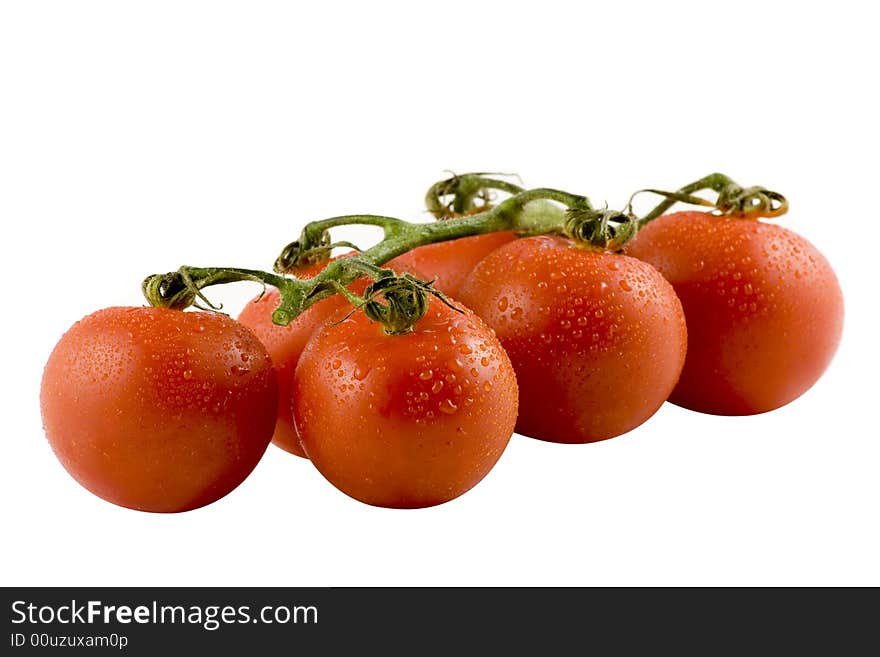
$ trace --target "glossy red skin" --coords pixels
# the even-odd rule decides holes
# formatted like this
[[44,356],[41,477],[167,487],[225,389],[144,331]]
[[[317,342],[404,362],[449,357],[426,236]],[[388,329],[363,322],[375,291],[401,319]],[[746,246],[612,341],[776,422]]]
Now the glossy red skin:
[[[294,424],[289,399],[295,369],[301,354],[313,332],[326,322],[340,319],[351,310],[351,305],[345,298],[338,294],[319,301],[293,320],[286,326],[280,326],[272,322],[272,315],[280,302],[280,294],[276,288],[268,288],[264,294],[256,298],[243,309],[237,319],[252,330],[268,350],[277,374],[280,402],[275,430],[272,441],[275,445],[295,455],[306,458],[298,433]],[[325,261],[294,273],[298,277],[304,279],[312,278],[327,266]],[[367,284],[367,279],[359,279],[349,289],[362,294]],[[355,254],[351,252],[336,257],[348,257]]]
[[277,289],[269,288],[263,296],[248,304],[239,315],[239,321],[253,330],[268,351],[277,374],[280,403],[278,407],[277,419],[272,441],[277,446],[300,457],[306,456],[300,443],[299,435],[294,424],[289,402],[295,369],[301,355],[313,332],[346,306],[347,301],[339,294],[317,302],[285,327],[272,323],[272,314],[280,302],[280,295]]
[[277,402],[277,389],[269,355],[250,330],[225,315],[144,307],[112,307],[95,312],[73,325],[54,348],[43,373],[40,399],[44,426],[51,447],[67,471],[83,486],[101,498],[125,507],[151,512],[178,512],[204,506],[226,495],[244,480],[264,453],[271,436]]
[[456,296],[465,280],[477,263],[494,250],[516,239],[512,232],[496,232],[422,246],[399,256],[385,265],[399,272],[408,272],[424,280],[436,280],[434,287],[447,295]]
[[461,289],[460,299],[494,328],[516,371],[520,390],[520,408],[516,432],[539,439],[563,443],[594,442],[618,436],[645,422],[663,404],[675,385],[685,357],[686,329],[681,306],[671,287],[656,270],[640,261],[619,255],[584,250],[559,237],[546,236],[520,239],[495,251],[478,264]]
[[294,380],[292,398],[296,422],[307,454],[321,473],[342,492],[369,505],[397,508],[418,508],[444,503],[466,492],[480,481],[498,461],[512,434],[517,412],[517,387],[511,363],[489,328],[468,310],[459,314],[432,297],[427,315],[407,335],[389,336],[360,311],[338,325],[326,325],[315,333],[302,354]]
[[791,402],[809,389],[827,368],[839,344],[843,321],[843,299],[839,284],[827,260],[804,238],[780,226],[747,219],[720,218],[701,212],[682,212],[662,216],[645,226],[625,251],[652,264],[671,282],[682,302],[688,324],[689,340],[688,355],[679,383],[670,400],[680,406],[707,413],[723,415],[747,415],[769,411]]

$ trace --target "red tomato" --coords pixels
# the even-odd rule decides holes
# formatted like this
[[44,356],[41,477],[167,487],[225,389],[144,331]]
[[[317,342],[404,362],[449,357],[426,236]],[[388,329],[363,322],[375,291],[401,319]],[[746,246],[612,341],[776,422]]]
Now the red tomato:
[[422,246],[397,257],[384,266],[399,272],[407,272],[424,280],[436,280],[434,287],[445,294],[452,296],[456,296],[466,278],[480,260],[491,252],[516,238],[511,232],[499,232],[468,237]]
[[224,315],[144,307],[131,308],[117,307],[101,310],[76,323],[61,339],[49,358],[42,380],[41,409],[47,437],[60,462],[76,480],[93,493],[115,504],[144,511],[175,512],[197,508],[219,499],[239,485],[258,463],[270,440],[277,402],[277,390],[269,356],[255,336],[245,327]]
[[[269,288],[263,295],[247,305],[237,319],[252,330],[268,350],[277,374],[279,394],[278,416],[272,442],[277,446],[297,456],[305,457],[297,430],[294,424],[289,401],[294,372],[301,354],[313,332],[333,317],[340,310],[339,319],[352,308],[347,300],[338,294],[319,301],[293,320],[286,327],[273,324],[272,314],[280,302],[280,295],[277,289]],[[327,263],[320,263],[297,273],[298,278],[311,278],[324,269]],[[367,283],[363,280],[358,280],[351,288],[361,293]]]
[[491,253],[477,265],[460,292],[459,298],[494,328],[515,369],[520,389],[520,405],[517,432],[544,440],[565,443],[581,443],[599,441],[625,433],[647,420],[664,402],[675,385],[685,358],[686,332],[682,308],[672,288],[655,269],[633,258],[581,249],[561,237],[547,236],[520,239]]
[[353,498],[372,505],[399,508],[415,508],[441,504],[464,493],[480,481],[498,460],[513,431],[517,409],[517,387],[511,363],[489,328],[469,311],[458,313],[431,296],[428,311],[409,334],[390,336],[359,311],[340,324],[326,325],[313,335],[300,359],[293,382],[292,397],[295,421],[308,457],[331,483]]
[[275,445],[297,456],[305,457],[293,419],[289,402],[295,369],[301,354],[313,332],[348,302],[342,296],[336,295],[320,301],[285,326],[278,326],[272,322],[272,314],[280,302],[279,292],[271,287],[263,296],[248,304],[239,315],[239,321],[253,330],[268,351],[277,374],[279,401],[276,424],[272,441]]
[[783,227],[747,219],[721,218],[701,212],[681,212],[660,217],[644,227],[625,251],[654,265],[672,283],[684,307],[689,333],[688,356],[678,385],[671,398],[674,403],[696,411],[724,415],[744,415],[765,412],[789,403],[810,388],[826,369],[839,343],[843,319],[843,297],[834,273],[826,259],[808,241]]

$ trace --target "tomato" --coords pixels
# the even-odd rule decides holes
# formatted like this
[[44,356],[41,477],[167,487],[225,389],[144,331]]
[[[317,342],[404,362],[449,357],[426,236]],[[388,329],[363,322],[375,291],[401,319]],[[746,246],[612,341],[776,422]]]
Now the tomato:
[[491,252],[516,238],[511,232],[499,232],[456,239],[418,247],[392,260],[384,266],[399,272],[407,272],[424,280],[436,280],[434,287],[447,295],[456,296],[465,279],[479,261]]
[[145,511],[178,512],[196,508],[218,500],[239,485],[258,463],[270,441],[277,402],[277,389],[269,355],[250,330],[224,315],[145,307],[114,307],[97,311],[73,325],[58,342],[44,370],[40,396],[43,421],[49,443],[62,464],[79,483],[101,498],[122,506]]
[[[271,288],[243,309],[238,320],[253,330],[266,347],[276,368],[279,390],[278,418],[272,443],[297,456],[305,457],[289,404],[291,386],[296,366],[301,354],[313,332],[325,323],[339,319],[351,309],[350,304],[339,294],[316,303],[284,328],[272,323],[272,314],[280,302],[280,294],[275,288]],[[441,243],[427,245],[401,255],[383,266],[401,272],[408,272],[424,280],[438,279],[434,287],[448,294],[457,287],[476,262],[491,250],[514,239],[512,233],[492,233]],[[325,268],[326,263],[321,263],[295,273],[299,278],[311,278]],[[361,279],[349,288],[361,294],[366,286],[366,279]],[[337,257],[348,257],[356,253],[351,252]]]
[[354,498],[372,505],[397,508],[416,508],[439,504],[457,497],[476,485],[498,461],[512,434],[517,412],[517,387],[512,365],[491,330],[468,310],[458,313],[431,296],[426,314],[409,334],[390,336],[360,311],[339,324],[327,324],[314,333],[297,365],[292,392],[293,411],[305,451],[319,471],[340,490]]
[[[279,394],[278,416],[272,442],[277,446],[297,456],[305,457],[293,419],[289,402],[293,376],[300,356],[313,332],[320,326],[331,320],[337,312],[340,320],[352,307],[342,295],[335,295],[322,300],[310,307],[286,326],[280,326],[272,322],[272,314],[280,302],[280,294],[276,288],[268,288],[266,292],[249,303],[239,315],[238,320],[252,330],[268,350],[277,374]],[[324,269],[327,263],[319,263],[296,273],[297,278],[311,278]],[[362,292],[366,284],[363,279],[349,287],[355,291]],[[337,257],[346,257],[355,253],[351,252]]]
[[842,331],[843,301],[839,284],[827,260],[808,241],[783,227],[754,220],[716,217],[702,212],[682,212],[661,216],[644,227],[625,251],[652,264],[672,283],[684,307],[689,333],[688,353],[684,370],[670,401],[692,410],[721,415],[744,415],[765,412],[787,404],[808,390],[824,372],[836,351]]
[[674,387],[685,359],[686,331],[682,308],[671,286],[649,265],[633,258],[578,248],[562,237],[546,236],[520,239],[491,253],[476,266],[457,297],[494,328],[516,371],[520,392],[520,407],[516,432],[544,440],[563,443],[595,442],[623,434],[645,421],[662,405]]
[[294,372],[301,354],[313,332],[332,316],[334,312],[345,306],[346,300],[338,294],[318,302],[285,326],[278,326],[272,322],[272,314],[280,302],[279,291],[270,287],[263,296],[248,304],[239,315],[239,321],[253,330],[268,351],[277,374],[279,401],[276,423],[272,441],[275,445],[297,456],[305,457],[293,419],[289,402]]

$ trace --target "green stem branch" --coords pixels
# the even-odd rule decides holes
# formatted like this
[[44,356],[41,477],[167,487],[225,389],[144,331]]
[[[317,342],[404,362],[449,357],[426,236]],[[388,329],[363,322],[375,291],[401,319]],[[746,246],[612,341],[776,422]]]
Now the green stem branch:
[[[690,196],[699,191],[709,189],[719,193],[727,186],[731,184],[735,184],[733,180],[724,174],[718,173],[713,173],[689,184],[677,190],[677,194],[681,196]],[[677,202],[682,199],[670,195],[639,220],[640,225],[644,225],[663,214]]]
[[273,314],[275,324],[286,325],[315,303],[340,291],[365,274],[377,281],[391,277],[394,273],[380,267],[385,263],[419,246],[471,236],[502,231],[512,231],[523,234],[565,233],[568,217],[560,207],[549,203],[535,207],[538,201],[555,201],[580,211],[591,207],[587,198],[552,189],[536,189],[520,193],[483,212],[444,221],[428,223],[411,223],[396,218],[373,215],[347,215],[310,223],[303,229],[300,239],[286,247],[275,264],[283,273],[302,263],[304,256],[327,258],[332,247],[328,231],[332,228],[353,224],[379,225],[384,229],[384,238],[376,245],[353,256],[329,261],[320,273],[307,280],[252,270],[233,268],[205,268],[183,267],[176,272],[148,277],[143,286],[146,298],[152,305],[179,308],[196,304],[199,298],[212,307],[202,293],[202,289],[211,285],[239,281],[256,281],[276,287],[282,299]]
[[[426,282],[381,267],[390,260],[423,245],[501,231],[513,231],[520,236],[559,233],[588,248],[617,251],[642,227],[679,201],[713,206],[723,214],[748,217],[777,216],[788,210],[783,196],[760,187],[743,188],[723,174],[714,173],[672,192],[649,190],[667,197],[640,220],[629,210],[622,212],[594,208],[586,197],[548,188],[524,190],[511,183],[471,173],[434,184],[427,194],[428,207],[433,213],[448,217],[450,206],[443,203],[443,198],[453,194],[452,210],[468,212],[474,198],[488,189],[497,189],[513,195],[494,206],[484,205],[484,211],[430,223],[412,223],[391,217],[376,215],[348,215],[312,222],[304,227],[299,240],[287,245],[275,263],[276,274],[249,269],[181,267],[177,272],[150,276],[143,283],[144,294],[151,305],[183,309],[202,300],[209,309],[216,309],[201,291],[208,286],[237,281],[255,281],[278,288],[281,300],[272,317],[275,324],[286,325],[315,303],[338,292],[343,294],[357,307],[362,306],[391,333],[406,332],[424,312],[427,293],[443,297]],[[352,224],[380,226],[383,230],[383,239],[373,247],[352,256],[327,261],[333,247],[345,245],[357,248],[347,242],[331,242],[330,229]],[[310,280],[284,276],[307,265],[325,262],[325,267]],[[347,287],[363,275],[375,279],[364,298],[349,291]],[[714,204],[692,195],[707,188],[719,194]],[[384,297],[387,306],[381,306],[374,296]]]
[[[722,173],[713,173],[689,184],[674,192],[666,192],[661,190],[647,189],[639,191],[658,194],[666,198],[649,212],[638,220],[638,228],[642,227],[663,214],[677,202],[682,202],[715,208],[723,215],[744,218],[777,217],[787,213],[788,203],[783,195],[759,186],[743,187]],[[710,190],[719,194],[714,202],[694,196],[698,191]],[[629,206],[631,210],[632,201],[631,197]]]
[[[429,211],[438,219],[446,219],[456,215],[462,215],[479,209],[488,210],[488,190],[498,190],[514,195],[524,192],[523,188],[506,180],[486,177],[485,173],[470,173],[459,175],[436,183],[426,192],[425,202]],[[483,207],[477,208],[474,200],[479,197],[483,197],[484,203]],[[449,196],[454,198],[449,202],[444,202],[443,199]]]

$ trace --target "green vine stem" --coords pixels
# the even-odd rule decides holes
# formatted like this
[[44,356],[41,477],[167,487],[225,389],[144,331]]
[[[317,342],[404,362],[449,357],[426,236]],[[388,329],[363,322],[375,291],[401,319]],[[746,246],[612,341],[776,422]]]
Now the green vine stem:
[[[563,234],[589,248],[604,250],[617,247],[621,237],[635,233],[635,217],[629,214],[594,209],[586,197],[554,189],[540,188],[519,192],[482,212],[432,223],[412,223],[391,217],[372,215],[348,215],[313,222],[305,226],[298,240],[286,246],[275,263],[276,273],[234,268],[199,268],[185,266],[174,272],[149,276],[143,283],[144,296],[151,305],[181,309],[204,302],[209,310],[217,310],[205,297],[202,290],[211,285],[247,280],[273,286],[279,290],[281,299],[273,314],[273,323],[286,325],[316,302],[337,293],[343,293],[356,307],[368,304],[373,299],[356,296],[346,288],[357,279],[366,275],[377,281],[388,279],[407,279],[404,283],[391,286],[389,281],[371,292],[382,296],[393,306],[386,291],[393,288],[398,297],[404,296],[402,289],[420,288],[419,294],[435,294],[429,283],[382,269],[381,265],[404,253],[422,245],[500,231],[512,231],[522,236],[555,233]],[[351,224],[373,225],[383,228],[384,238],[376,245],[353,256],[329,261],[321,272],[306,280],[285,275],[309,264],[326,261],[332,248],[339,245],[355,246],[349,243],[330,241],[329,230]],[[385,325],[388,332],[402,332],[406,321],[397,321],[395,326]],[[381,320],[382,313],[374,309],[374,318]]]
[[[666,198],[649,212],[638,220],[639,229],[664,213],[676,203],[681,202],[715,208],[721,215],[745,218],[777,217],[786,213],[788,209],[788,202],[783,195],[759,186],[743,187],[724,174],[713,173],[689,184],[674,192],[652,189],[638,190],[630,199],[627,209],[632,213],[632,203],[635,196],[641,193],[654,193]],[[693,195],[701,190],[712,190],[718,194],[715,203]]]
[[[490,208],[490,190],[500,190],[512,195],[518,194],[526,190],[521,187],[506,180],[485,177],[489,175],[510,175],[504,174],[469,173],[460,175],[455,175],[448,179],[437,182],[426,193],[425,202],[428,209],[437,219],[445,219],[470,213],[476,210],[486,210]],[[478,207],[475,202],[478,197],[484,202]],[[450,201],[444,203],[443,198],[452,196]]]
[[[285,326],[316,302],[340,292],[357,308],[363,308],[371,318],[382,323],[389,334],[406,333],[423,314],[429,294],[445,299],[429,282],[381,268],[384,264],[402,254],[423,245],[501,231],[512,231],[521,236],[555,233],[565,235],[584,248],[617,252],[639,229],[680,201],[714,208],[723,215],[755,218],[781,216],[789,208],[784,196],[761,187],[742,187],[723,174],[714,173],[672,192],[651,189],[636,191],[624,212],[594,208],[586,197],[548,188],[525,190],[509,182],[482,174],[466,174],[435,183],[425,198],[431,213],[446,220],[429,223],[413,223],[382,215],[348,215],[308,223],[297,240],[287,245],[275,262],[275,273],[247,269],[181,267],[178,271],[150,276],[143,282],[143,292],[150,305],[181,309],[191,306],[218,311],[201,291],[208,286],[238,281],[255,281],[278,288],[281,300],[272,317],[274,323]],[[383,229],[383,238],[378,244],[363,252],[350,242],[331,240],[330,230],[347,225],[374,225]],[[640,220],[632,213],[632,199],[641,192],[657,193],[666,198]],[[326,266],[310,280],[289,276],[307,266],[325,262]],[[347,287],[364,275],[374,280],[362,297],[351,292]],[[329,260],[332,248],[343,245],[357,251],[352,257]],[[499,190],[512,195],[496,205],[489,205],[488,191]],[[714,203],[693,194],[708,189],[718,193]],[[476,198],[483,198],[483,205],[475,206]]]

